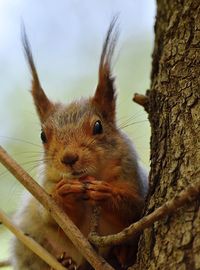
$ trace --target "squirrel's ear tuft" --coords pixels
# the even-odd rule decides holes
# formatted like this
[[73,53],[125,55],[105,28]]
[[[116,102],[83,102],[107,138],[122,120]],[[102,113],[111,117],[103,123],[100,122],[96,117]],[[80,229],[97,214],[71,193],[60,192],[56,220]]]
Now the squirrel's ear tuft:
[[99,79],[96,91],[94,96],[93,101],[98,107],[102,113],[104,117],[108,119],[110,121],[114,121],[115,119],[115,110],[116,96],[114,83],[114,79],[112,76],[112,60],[115,48],[119,33],[118,28],[116,25],[117,20],[117,16],[115,16],[112,20],[108,29],[106,37],[103,44],[102,54],[101,55],[99,67]]
[[22,38],[22,42],[26,59],[28,63],[32,76],[32,87],[31,91],[34,101],[39,117],[41,121],[42,122],[46,121],[45,120],[52,110],[54,106],[49,100],[43,90],[40,84],[39,78],[37,72],[34,62],[32,54],[30,45],[28,39],[25,29],[24,25],[22,23],[21,34]]

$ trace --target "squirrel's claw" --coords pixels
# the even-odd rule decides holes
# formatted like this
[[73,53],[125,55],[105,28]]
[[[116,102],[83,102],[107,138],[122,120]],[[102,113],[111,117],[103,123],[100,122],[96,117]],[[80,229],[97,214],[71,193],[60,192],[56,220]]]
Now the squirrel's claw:
[[71,257],[67,256],[65,252],[64,252],[56,259],[65,267],[67,268],[65,269],[71,270],[75,270],[77,269],[77,265],[76,264],[72,259]]

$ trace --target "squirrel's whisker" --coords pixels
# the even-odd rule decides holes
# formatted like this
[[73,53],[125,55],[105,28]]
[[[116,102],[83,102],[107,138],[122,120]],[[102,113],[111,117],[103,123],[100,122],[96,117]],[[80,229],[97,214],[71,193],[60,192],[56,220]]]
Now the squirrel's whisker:
[[123,129],[136,124],[140,124],[146,122],[148,122],[147,118],[146,120],[136,121],[129,124],[127,124],[123,126],[119,127],[122,129]]
[[42,148],[42,146],[38,144],[28,141],[28,140],[16,138],[7,136],[0,135],[0,138],[8,140],[16,141],[24,143],[29,144],[36,147]]

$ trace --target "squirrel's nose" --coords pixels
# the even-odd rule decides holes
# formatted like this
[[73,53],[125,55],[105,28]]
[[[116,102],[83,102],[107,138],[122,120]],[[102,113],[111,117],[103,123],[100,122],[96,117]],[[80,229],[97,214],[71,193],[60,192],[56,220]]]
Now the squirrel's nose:
[[72,165],[76,163],[77,160],[78,162],[79,156],[76,154],[67,154],[62,158],[61,162],[66,165]]

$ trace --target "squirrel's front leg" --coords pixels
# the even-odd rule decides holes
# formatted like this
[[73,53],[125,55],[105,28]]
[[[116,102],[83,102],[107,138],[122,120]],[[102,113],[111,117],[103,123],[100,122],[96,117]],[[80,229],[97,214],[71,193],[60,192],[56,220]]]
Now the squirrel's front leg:
[[97,180],[93,177],[89,176],[87,178],[80,180],[68,180],[64,179],[59,182],[56,186],[56,199],[60,198],[65,208],[69,208],[74,206],[74,201],[78,200],[87,199],[99,202],[103,208],[110,208],[109,210],[113,211],[117,215],[126,219],[128,222],[137,219],[140,214],[143,207],[144,202],[137,189],[133,184],[128,183],[124,181],[113,181],[109,182]]
[[83,209],[84,207],[82,202],[83,196],[84,196],[86,191],[85,190],[82,183],[79,180],[75,179],[62,179],[56,184],[54,189],[52,191],[52,196],[58,204],[68,215],[74,223],[78,226],[81,219],[82,221],[83,219],[84,212]]
[[101,181],[91,178],[90,178],[85,182],[86,188],[86,193],[91,200],[97,201],[101,204],[103,208],[108,208],[112,211],[117,215],[124,218],[129,222],[132,222],[137,219],[141,214],[143,208],[144,200],[134,185],[123,181],[113,181],[109,182]]
[[[102,206],[101,219],[99,225],[99,233],[103,235],[111,234],[116,233],[128,226],[133,222],[139,219],[140,215],[141,216],[144,204],[144,200],[134,185],[134,182],[129,183],[129,182],[121,180],[109,181],[111,182],[99,181],[91,178],[86,181],[87,192],[86,193],[90,199],[95,201]],[[108,259],[109,260],[116,258],[119,264],[116,269],[127,269],[127,266],[129,266],[134,262],[137,251],[138,234],[137,236],[128,243],[113,247],[109,254]]]
[[58,191],[59,195],[61,196],[65,196],[70,194],[77,195],[78,195],[84,192],[83,185],[79,180],[73,179],[72,180],[62,179],[61,182],[60,180],[56,186],[55,190]]
[[[87,190],[87,194],[90,199],[95,201],[102,206],[102,223],[99,224],[99,233],[102,233],[104,235],[116,233],[120,231],[134,222],[139,219],[142,213],[144,204],[144,200],[133,183],[122,181],[110,181],[112,182],[99,181],[91,178],[86,182]],[[116,258],[120,266],[117,266],[117,269],[125,269],[129,266],[135,261],[136,257],[137,249],[138,235],[135,235],[131,242],[114,247],[109,255],[108,260]],[[107,222],[109,222],[111,226],[106,225]]]

